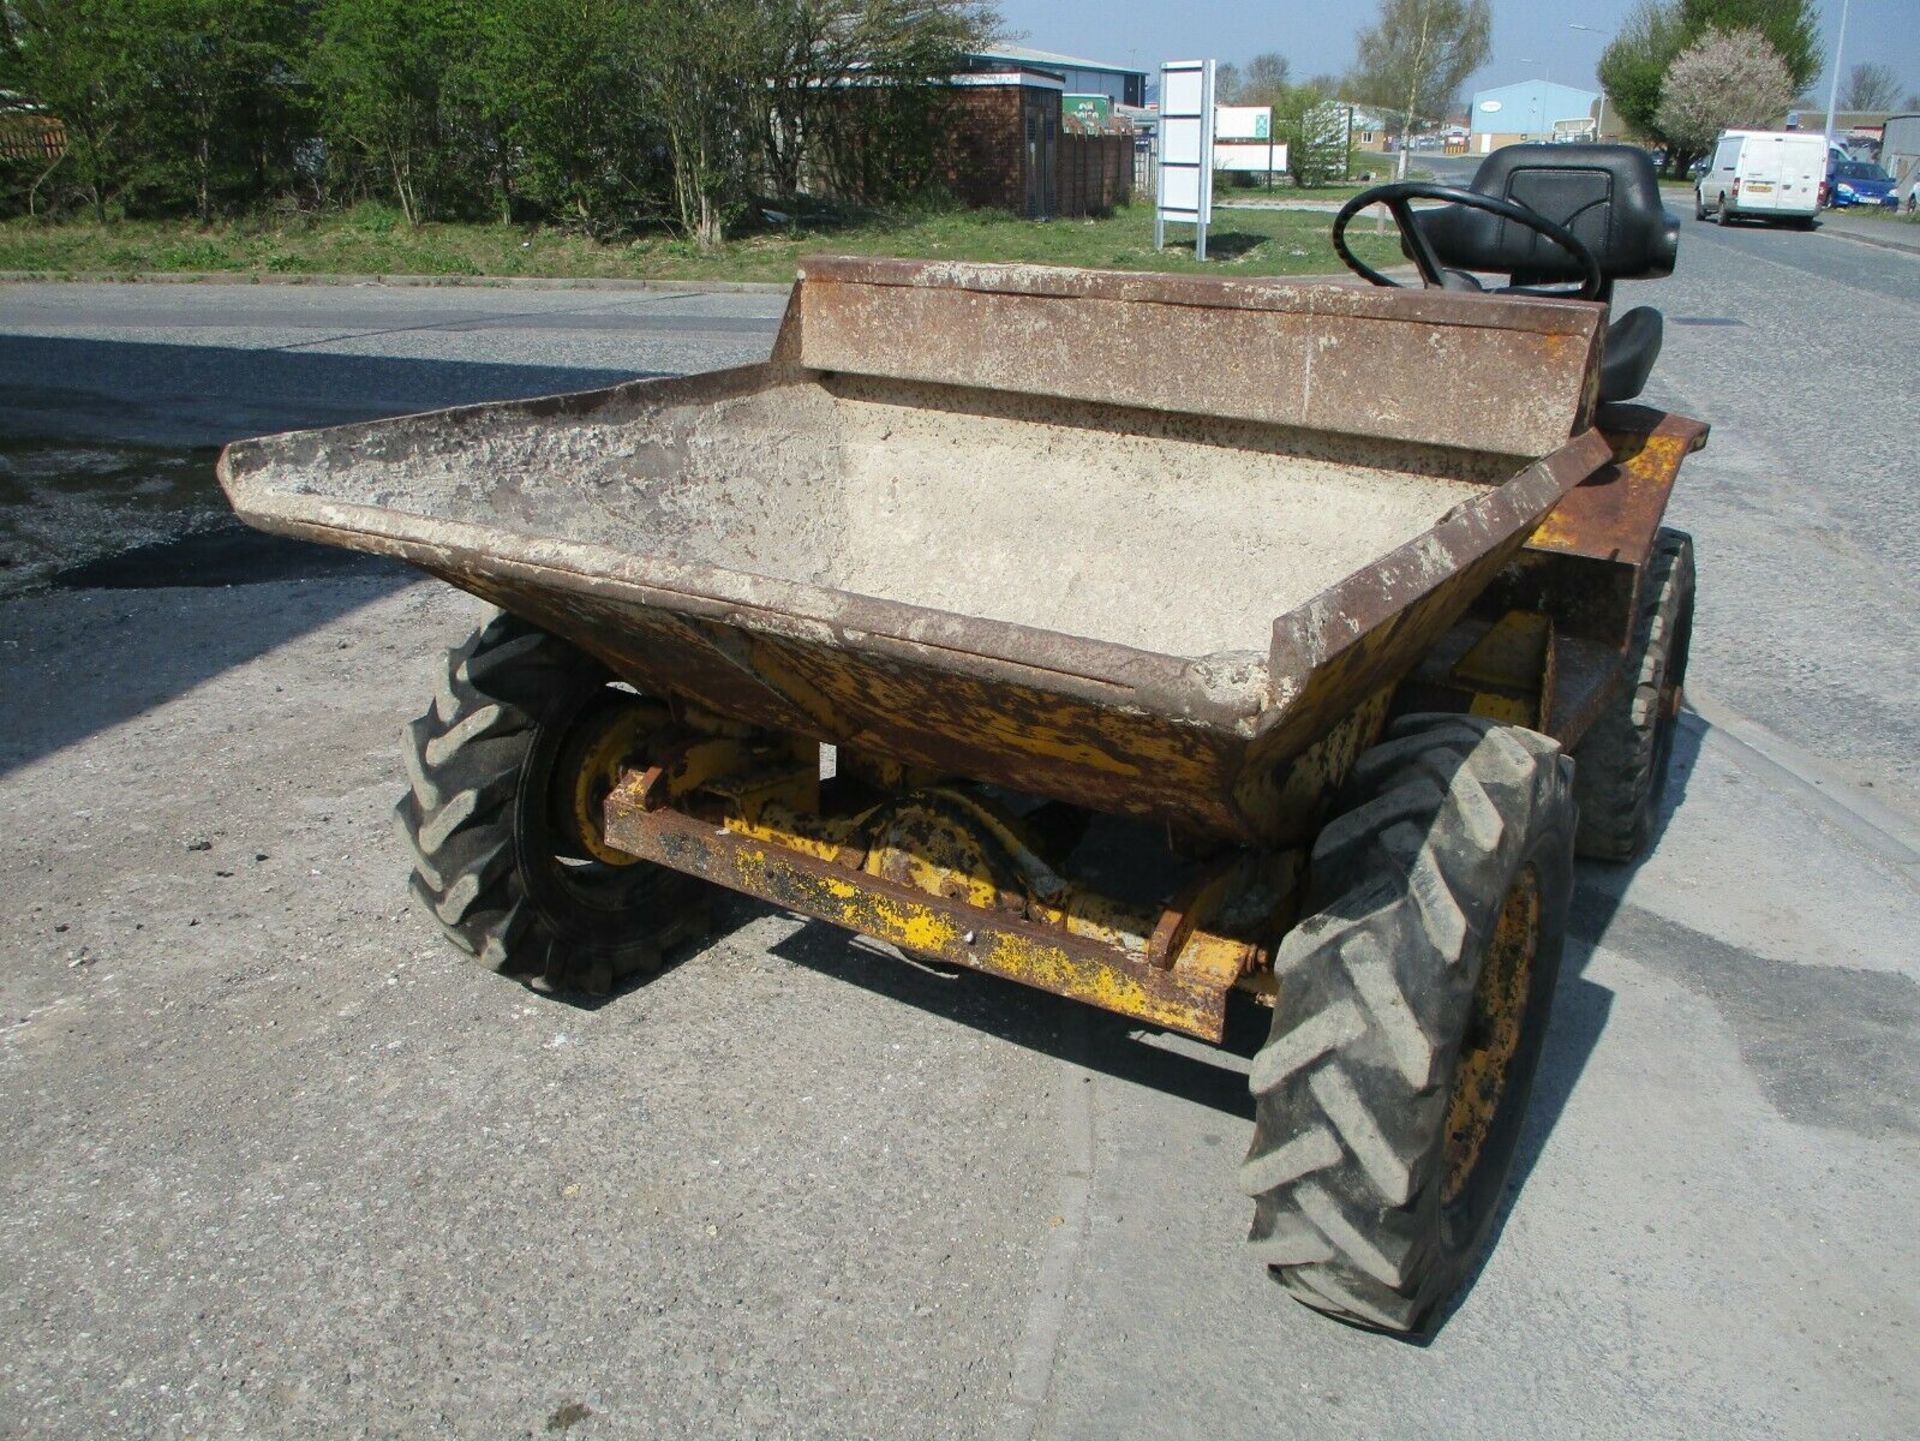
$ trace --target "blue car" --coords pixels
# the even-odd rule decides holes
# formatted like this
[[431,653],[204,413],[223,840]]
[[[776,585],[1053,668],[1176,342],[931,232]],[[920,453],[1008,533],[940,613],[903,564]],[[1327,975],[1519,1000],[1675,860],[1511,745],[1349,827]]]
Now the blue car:
[[1868,162],[1850,160],[1834,162],[1828,180],[1828,204],[1834,208],[1845,208],[1862,205],[1892,208],[1896,206],[1893,177],[1880,165]]

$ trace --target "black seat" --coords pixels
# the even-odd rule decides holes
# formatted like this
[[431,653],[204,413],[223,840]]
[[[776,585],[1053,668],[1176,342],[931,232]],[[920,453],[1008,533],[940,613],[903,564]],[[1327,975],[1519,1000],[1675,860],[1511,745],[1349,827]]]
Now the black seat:
[[[1594,253],[1604,281],[1599,299],[1610,304],[1615,279],[1660,279],[1673,273],[1680,222],[1662,203],[1655,170],[1647,153],[1629,144],[1514,144],[1491,153],[1477,171],[1471,189],[1519,203],[1568,229]],[[1574,261],[1544,236],[1486,212],[1454,206],[1416,212],[1417,220],[1443,265],[1458,271],[1505,272],[1516,289],[1578,281],[1581,272]],[[1643,305],[1616,319],[1608,328],[1600,381],[1601,401],[1629,400],[1642,391],[1661,347],[1664,322],[1659,312]]]
[[[1628,144],[1514,144],[1491,153],[1476,173],[1471,189],[1518,203],[1567,228],[1594,253],[1606,285],[1601,300],[1610,300],[1613,280],[1652,279],[1671,275],[1677,250],[1679,221],[1662,203],[1654,167],[1646,152]],[[1471,271],[1507,273],[1516,287],[1577,281],[1581,272],[1572,259],[1540,234],[1488,213],[1457,206],[1418,212],[1418,221],[1443,265]]]
[[1639,306],[1614,320],[1607,329],[1599,380],[1598,399],[1603,402],[1626,401],[1638,396],[1644,388],[1661,348],[1664,324],[1661,312],[1649,306]]

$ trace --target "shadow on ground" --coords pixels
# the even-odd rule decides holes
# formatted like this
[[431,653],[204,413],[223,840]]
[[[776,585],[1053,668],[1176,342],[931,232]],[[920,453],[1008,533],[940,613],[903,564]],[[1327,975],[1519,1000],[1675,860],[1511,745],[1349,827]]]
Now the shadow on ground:
[[471,403],[600,388],[655,372],[481,363],[335,354],[306,350],[193,346],[0,334],[0,436],[214,448],[234,440],[283,430],[316,427]]
[[[235,520],[213,475],[218,444],[252,434],[369,419],[428,408],[597,388],[636,377],[626,372],[341,356],[314,353],[0,336],[0,774],[122,722],[418,578],[412,569],[394,562],[252,532]],[[226,608],[217,622],[156,601],[167,590],[264,585],[283,587],[255,607]]]

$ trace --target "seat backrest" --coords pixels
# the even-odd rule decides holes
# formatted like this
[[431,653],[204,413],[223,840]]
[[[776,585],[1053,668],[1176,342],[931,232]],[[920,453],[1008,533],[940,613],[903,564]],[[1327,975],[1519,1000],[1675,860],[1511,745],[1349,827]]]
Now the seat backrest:
[[[1516,144],[1492,152],[1479,168],[1471,189],[1516,202],[1567,228],[1593,252],[1606,280],[1659,278],[1672,274],[1680,222],[1664,208],[1651,158],[1638,147],[1618,143]],[[1457,207],[1416,212],[1442,263],[1454,268],[1512,274],[1515,284],[1578,279],[1579,267],[1550,241],[1532,231],[1488,213]]]

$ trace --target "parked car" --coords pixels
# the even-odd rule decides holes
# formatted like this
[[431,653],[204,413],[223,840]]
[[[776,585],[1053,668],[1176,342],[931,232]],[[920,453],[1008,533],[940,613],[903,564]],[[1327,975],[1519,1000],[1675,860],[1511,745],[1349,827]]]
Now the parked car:
[[1832,208],[1848,208],[1862,205],[1892,208],[1897,204],[1893,178],[1880,164],[1850,160],[1835,163],[1829,171],[1827,202]]

